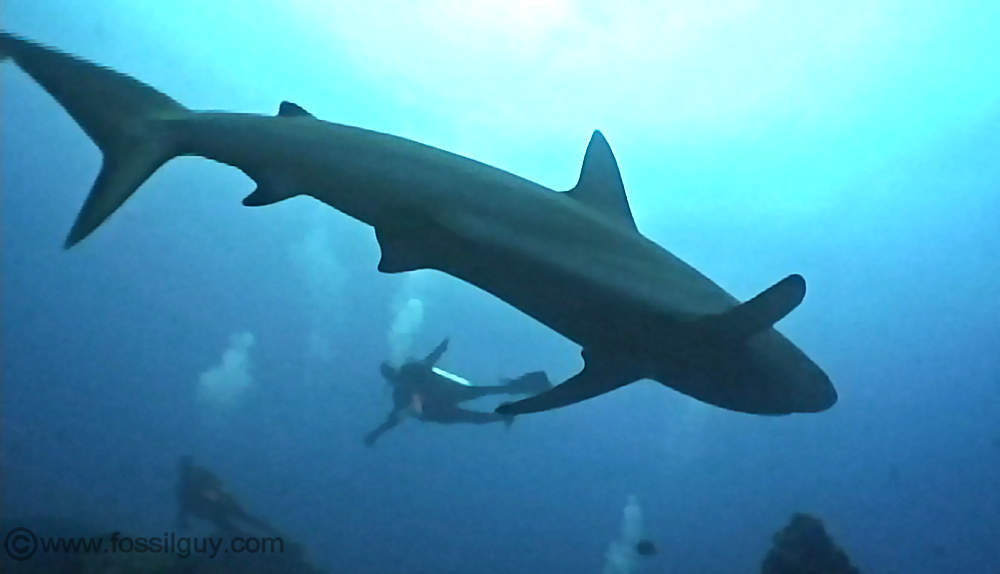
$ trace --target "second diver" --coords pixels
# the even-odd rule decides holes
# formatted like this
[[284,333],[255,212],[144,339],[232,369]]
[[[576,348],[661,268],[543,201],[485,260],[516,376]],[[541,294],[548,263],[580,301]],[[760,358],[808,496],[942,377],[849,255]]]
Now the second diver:
[[530,372],[514,379],[504,380],[503,384],[486,386],[474,385],[462,378],[435,366],[448,347],[448,339],[444,339],[425,359],[406,362],[397,369],[384,362],[381,366],[382,375],[393,388],[393,406],[384,422],[366,435],[364,441],[366,445],[372,446],[380,436],[397,425],[408,415],[422,421],[446,424],[460,423],[481,424],[500,422],[511,425],[512,417],[489,412],[474,411],[461,408],[458,403],[490,395],[507,394],[529,394],[541,392],[552,387],[547,375],[541,371]]

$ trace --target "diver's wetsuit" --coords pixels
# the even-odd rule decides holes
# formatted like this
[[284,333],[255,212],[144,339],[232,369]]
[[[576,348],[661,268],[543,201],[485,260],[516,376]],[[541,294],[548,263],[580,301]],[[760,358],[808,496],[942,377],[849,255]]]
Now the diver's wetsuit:
[[185,456],[180,459],[180,474],[177,492],[179,504],[178,526],[185,529],[188,514],[213,523],[220,532],[232,535],[243,535],[245,527],[269,535],[279,535],[277,531],[264,521],[245,512],[232,495],[223,490],[222,483],[214,474],[202,467],[192,464],[191,457]]
[[491,412],[472,411],[459,407],[458,403],[490,395],[501,394],[525,394],[547,390],[551,385],[545,373],[540,371],[529,373],[500,385],[484,386],[474,386],[461,383],[433,367],[447,349],[448,339],[444,339],[424,360],[406,362],[398,371],[384,362],[381,367],[382,375],[393,387],[393,407],[384,422],[365,436],[365,444],[371,446],[383,434],[401,422],[404,417],[409,414],[423,421],[445,424],[461,423],[480,424],[503,422],[510,424],[511,418]]

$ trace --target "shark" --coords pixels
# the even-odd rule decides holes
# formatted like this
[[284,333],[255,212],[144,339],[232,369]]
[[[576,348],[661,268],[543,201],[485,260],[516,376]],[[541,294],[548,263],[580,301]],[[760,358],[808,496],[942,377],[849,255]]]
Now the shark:
[[792,273],[744,302],[637,230],[615,156],[601,131],[592,132],[577,184],[567,191],[557,191],[498,168],[402,137],[320,120],[295,103],[282,102],[276,115],[191,110],[138,79],[40,43],[0,30],[0,60],[12,61],[55,99],[100,148],[103,164],[64,243],[67,250],[94,232],[164,163],[177,156],[198,156],[238,168],[257,184],[241,203],[247,206],[265,206],[304,194],[372,227],[380,248],[379,271],[392,274],[433,268],[488,292],[582,347],[583,368],[548,391],[497,407],[498,413],[514,415],[551,410],[589,399],[640,380],[650,379],[698,400],[732,411],[768,415],[825,411],[837,402],[838,395],[825,372],[773,326],[802,302],[806,288],[804,278]]

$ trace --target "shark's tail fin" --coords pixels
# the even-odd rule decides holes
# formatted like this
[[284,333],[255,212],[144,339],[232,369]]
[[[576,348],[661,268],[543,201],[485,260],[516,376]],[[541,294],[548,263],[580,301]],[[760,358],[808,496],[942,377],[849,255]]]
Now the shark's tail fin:
[[10,58],[61,104],[103,152],[103,166],[66,240],[65,247],[70,247],[86,237],[98,227],[161,165],[178,154],[177,143],[163,120],[180,118],[192,113],[171,98],[130,77],[58,51],[0,31],[0,61]]

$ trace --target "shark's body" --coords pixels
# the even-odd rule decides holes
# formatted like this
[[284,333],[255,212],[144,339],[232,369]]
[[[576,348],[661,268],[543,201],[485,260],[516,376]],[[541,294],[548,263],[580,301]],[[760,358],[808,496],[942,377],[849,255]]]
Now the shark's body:
[[568,192],[557,192],[499,169],[438,149],[394,136],[318,120],[293,104],[283,103],[277,116],[192,111],[135,79],[0,32],[0,59],[11,58],[63,105],[105,153],[103,168],[67,239],[67,248],[93,232],[161,164],[178,155],[198,155],[237,167],[259,184],[244,201],[245,205],[265,205],[306,193],[374,228],[383,253],[378,269],[390,273],[429,268],[443,271],[495,295],[582,346],[586,365],[580,373],[546,393],[499,408],[504,413],[536,412],[572,403],[648,377],[706,402],[737,411],[765,414],[821,411],[835,403],[837,395],[825,373],[771,326],[800,303],[806,287],[801,277],[793,274],[743,305],[709,279],[636,231],[615,159],[601,133],[593,133],[578,185]]

